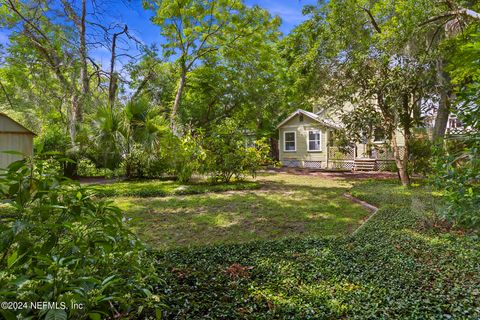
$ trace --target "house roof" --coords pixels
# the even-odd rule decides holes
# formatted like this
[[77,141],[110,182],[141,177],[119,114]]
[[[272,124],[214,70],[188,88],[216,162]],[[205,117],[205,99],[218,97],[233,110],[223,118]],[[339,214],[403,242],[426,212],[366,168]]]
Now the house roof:
[[6,114],[0,112],[0,117],[6,118],[6,120],[11,122],[12,124],[13,122],[14,127],[10,126],[9,128],[7,124],[7,129],[5,129],[3,125],[0,128],[0,133],[10,133],[31,134],[36,136],[36,134],[32,131],[13,119]]
[[336,129],[340,129],[342,128],[341,124],[336,123],[333,121],[329,119],[324,118],[318,115],[308,111],[302,110],[304,109],[297,109],[296,111],[291,114],[276,127],[277,129],[279,128],[290,120],[297,115],[302,114],[323,125],[329,127]]

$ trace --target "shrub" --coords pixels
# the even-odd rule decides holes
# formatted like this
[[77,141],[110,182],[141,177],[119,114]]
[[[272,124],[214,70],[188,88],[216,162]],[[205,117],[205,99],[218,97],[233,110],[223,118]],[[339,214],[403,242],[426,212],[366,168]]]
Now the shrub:
[[213,184],[204,182],[183,184],[177,182],[165,180],[138,180],[140,181],[117,182],[109,184],[102,184],[94,187],[96,196],[103,197],[161,197],[179,195],[183,195],[200,194],[214,192],[220,192],[236,190],[249,190],[261,188],[259,182],[241,181],[225,184]]
[[269,144],[264,140],[256,141],[254,146],[248,146],[247,138],[244,132],[239,129],[239,125],[234,121],[229,119],[213,128],[208,137],[204,138],[204,147],[206,151],[206,160],[205,171],[212,175],[212,179],[216,181],[229,182],[234,177],[241,180],[245,175],[250,174],[254,176],[261,166],[267,164],[269,160],[268,156],[269,150]]
[[[3,318],[12,319],[17,315],[34,317],[45,317],[49,319],[84,318],[88,317],[92,319],[139,316],[160,307],[159,296],[151,294],[151,284],[159,282],[142,243],[129,231],[121,211],[106,201],[93,201],[90,190],[62,177],[45,161],[18,161],[11,164],[0,180],[0,194],[5,205],[0,210],[0,288],[0,300],[30,302],[41,301],[65,303],[68,309],[35,310],[25,309],[10,310],[0,309]],[[74,310],[69,308],[72,302],[83,305],[84,309]]]
[[432,143],[426,138],[415,138],[410,141],[409,160],[408,165],[411,172],[423,175],[430,173],[432,169],[432,158],[433,154],[432,149]]
[[124,175],[122,168],[118,168],[113,170],[106,168],[97,168],[95,164],[89,159],[80,159],[78,162],[77,174],[81,177],[101,177],[110,178],[119,177]]
[[138,144],[134,144],[131,148],[130,152],[126,155],[121,167],[124,169],[126,177],[131,178],[155,178],[160,177],[169,172],[170,168],[169,163],[165,161],[164,156],[159,149],[155,152],[147,151],[145,148]]
[[195,134],[189,132],[181,138],[176,138],[172,141],[178,145],[172,150],[174,171],[180,183],[185,183],[189,181],[194,173],[201,173],[203,170],[203,164],[206,156],[205,151],[202,147],[202,134],[199,132]]
[[[476,134],[463,140],[463,144],[457,141],[452,152],[452,150],[446,154],[444,149],[438,149],[433,163],[434,169],[433,173],[430,177],[430,181],[437,187],[442,190],[448,204],[442,213],[448,219],[455,222],[460,225],[476,229],[480,229],[480,135]],[[463,150],[458,151],[458,145],[463,145]]]

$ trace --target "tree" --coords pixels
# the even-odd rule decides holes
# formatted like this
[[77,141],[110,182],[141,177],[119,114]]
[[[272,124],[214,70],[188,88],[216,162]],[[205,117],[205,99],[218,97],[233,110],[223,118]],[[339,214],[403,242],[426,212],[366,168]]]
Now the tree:
[[[166,40],[164,47],[166,56],[176,55],[179,72],[179,78],[170,118],[172,130],[178,134],[178,121],[177,117],[189,72],[195,67],[210,56],[217,54],[224,48],[233,47],[241,38],[248,38],[251,42],[251,47],[255,46],[256,42],[262,41],[260,30],[268,30],[272,23],[268,12],[257,7],[248,8],[241,1],[235,0],[209,1],[190,0],[186,1],[164,0],[147,2],[147,8],[155,10],[156,15],[152,21],[162,27],[162,35]],[[243,54],[239,50],[238,54]]]
[[[128,32],[127,25],[114,25],[106,27],[96,22],[96,13],[99,8],[96,2],[87,0],[75,1],[66,0],[45,2],[41,1],[22,2],[10,0],[6,0],[0,11],[0,24],[11,31],[2,69],[8,81],[2,81],[3,94],[7,93],[7,103],[15,110],[27,111],[37,117],[30,117],[41,136],[53,126],[57,128],[60,121],[70,141],[69,146],[62,146],[59,151],[74,159],[79,158],[82,150],[88,142],[85,125],[98,106],[108,105],[112,108],[122,82],[116,69],[119,57],[136,58],[127,52],[129,42],[138,43]],[[90,54],[90,50],[101,46],[112,52],[108,70],[103,70],[101,65]],[[76,173],[76,165],[73,161],[66,168],[67,174],[73,177]],[[105,83],[108,88],[107,93],[103,90]]]
[[[312,16],[306,23],[313,29],[314,39],[307,38],[306,47],[298,46],[303,54],[298,59],[297,64],[304,60],[309,61],[311,72],[321,74],[315,88],[310,91],[313,101],[324,100],[323,104],[342,109],[348,103],[354,105],[358,113],[374,112],[381,121],[383,129],[390,140],[402,184],[409,185],[408,163],[409,143],[413,129],[418,125],[418,109],[430,109],[434,91],[433,75],[435,56],[425,48],[426,31],[420,32],[418,27],[424,20],[425,12],[431,12],[430,1],[379,1],[374,4],[361,0],[338,0],[328,2],[316,8],[310,6],[306,11]],[[399,129],[405,140],[405,148],[401,149],[396,143]],[[307,31],[298,28],[302,33]],[[351,128],[356,127],[346,123]]]

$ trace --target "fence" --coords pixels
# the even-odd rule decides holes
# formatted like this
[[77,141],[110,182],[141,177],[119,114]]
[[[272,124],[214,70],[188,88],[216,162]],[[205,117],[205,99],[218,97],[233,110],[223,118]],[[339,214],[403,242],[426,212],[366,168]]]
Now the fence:
[[[342,147],[330,146],[328,149],[328,158],[327,167],[328,169],[345,170],[353,170],[355,166],[355,160],[357,156],[356,148],[352,146]],[[376,145],[372,149],[369,155],[369,159],[375,160],[374,170],[380,171],[395,170],[394,153],[388,146],[383,146]],[[403,159],[405,149],[403,146],[399,148],[400,155]]]

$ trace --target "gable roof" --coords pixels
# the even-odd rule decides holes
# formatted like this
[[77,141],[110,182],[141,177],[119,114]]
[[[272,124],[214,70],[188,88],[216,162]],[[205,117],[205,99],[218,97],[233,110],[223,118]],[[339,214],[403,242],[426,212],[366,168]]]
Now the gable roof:
[[278,129],[279,128],[290,120],[297,115],[302,114],[323,125],[329,127],[336,129],[340,129],[342,128],[341,124],[336,123],[331,120],[322,117],[318,115],[308,111],[306,111],[302,109],[297,109],[296,111],[291,114],[283,121],[279,124],[278,124],[276,128]]
[[7,115],[3,113],[0,112],[0,121],[3,118],[4,123],[2,125],[0,122],[0,133],[10,133],[29,134],[36,135],[36,134],[24,126]]

